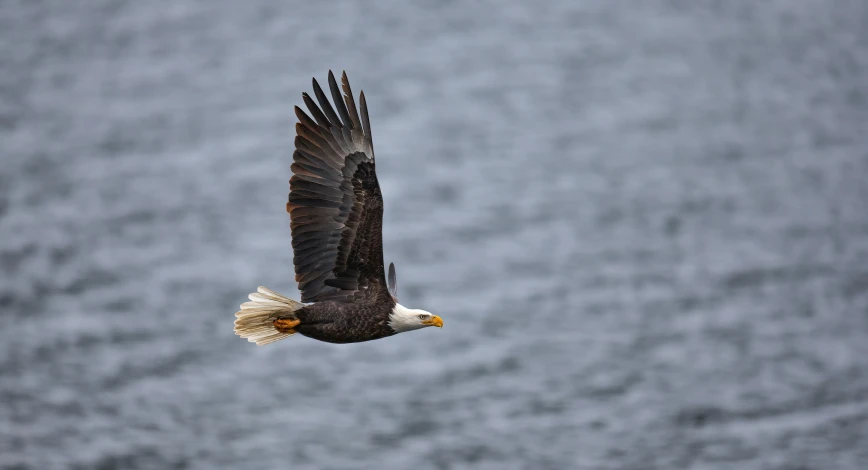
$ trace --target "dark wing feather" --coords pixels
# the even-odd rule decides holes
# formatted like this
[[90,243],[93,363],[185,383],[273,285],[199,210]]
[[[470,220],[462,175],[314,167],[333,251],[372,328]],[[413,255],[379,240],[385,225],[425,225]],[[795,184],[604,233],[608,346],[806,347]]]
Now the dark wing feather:
[[353,124],[353,129],[361,129],[361,125],[351,89],[345,71],[342,74],[342,86],[344,93],[344,97],[346,106],[349,110],[351,120]]
[[396,272],[395,268],[394,263],[390,263],[388,273],[388,285],[389,291],[391,295],[397,303],[398,294],[397,293],[397,283]]
[[335,106],[330,103],[315,79],[312,84],[319,107],[309,95],[303,94],[303,100],[313,118],[296,106],[295,111],[298,118],[289,195],[287,207],[291,220],[296,278],[303,302],[314,302],[326,300],[352,301],[360,296],[380,295],[387,292],[382,256],[382,227],[383,201],[376,175],[368,114],[364,95],[360,96],[361,120],[346,75],[342,74],[343,97],[333,74],[329,72],[329,87]]
[[329,71],[328,79],[329,81],[329,85],[335,105],[340,116],[343,122],[344,127],[351,131],[354,127],[354,123],[350,120],[347,109],[345,105],[344,100],[337,86],[333,73]]
[[[370,142],[372,138],[368,113],[367,109],[365,96],[363,90],[360,93],[360,105],[361,117],[362,121],[363,133]],[[373,158],[373,147],[372,150],[371,148]]]

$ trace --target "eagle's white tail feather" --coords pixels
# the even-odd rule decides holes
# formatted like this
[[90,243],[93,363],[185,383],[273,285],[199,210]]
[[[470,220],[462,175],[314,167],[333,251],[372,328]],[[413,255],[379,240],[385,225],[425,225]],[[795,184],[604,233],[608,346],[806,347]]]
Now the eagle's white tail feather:
[[302,308],[303,304],[279,294],[264,287],[260,286],[255,293],[249,295],[249,301],[240,306],[241,310],[235,314],[236,318],[234,331],[238,335],[260,346],[281,340],[292,335],[292,333],[283,333],[277,330],[273,324],[276,319],[296,319],[294,312]]

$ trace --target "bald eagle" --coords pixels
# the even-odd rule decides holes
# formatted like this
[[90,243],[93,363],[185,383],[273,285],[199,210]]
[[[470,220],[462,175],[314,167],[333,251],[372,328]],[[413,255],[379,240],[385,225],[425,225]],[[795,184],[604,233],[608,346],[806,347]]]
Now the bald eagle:
[[342,75],[342,95],[331,70],[327,76],[334,108],[314,77],[312,84],[318,106],[306,92],[301,96],[313,119],[296,105],[297,124],[289,194],[286,210],[290,216],[295,275],[302,302],[295,301],[264,287],[259,287],[236,314],[234,333],[260,346],[297,334],[332,343],[349,343],[373,340],[429,326],[443,327],[442,318],[427,311],[407,308],[398,303],[395,265],[390,263],[387,284],[382,251],[383,200],[375,171],[375,159],[368,113],[364,93],[360,93],[358,111],[345,71]]

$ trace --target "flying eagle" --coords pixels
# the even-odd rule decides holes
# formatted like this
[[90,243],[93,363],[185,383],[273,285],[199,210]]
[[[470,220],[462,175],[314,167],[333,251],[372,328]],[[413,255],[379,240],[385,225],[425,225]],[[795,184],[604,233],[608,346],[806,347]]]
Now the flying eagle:
[[358,112],[346,74],[342,74],[342,95],[331,70],[328,78],[334,109],[315,78],[313,88],[319,107],[306,92],[301,96],[313,119],[296,105],[297,124],[289,195],[285,210],[290,214],[295,276],[301,296],[301,303],[262,287],[252,294],[236,314],[234,333],[259,345],[269,344],[297,333],[317,340],[334,343],[363,342],[429,326],[443,327],[441,318],[426,311],[406,308],[397,302],[397,284],[394,264],[390,264],[387,285],[382,252],[383,199],[375,172],[375,158],[364,92],[359,95],[360,107]]

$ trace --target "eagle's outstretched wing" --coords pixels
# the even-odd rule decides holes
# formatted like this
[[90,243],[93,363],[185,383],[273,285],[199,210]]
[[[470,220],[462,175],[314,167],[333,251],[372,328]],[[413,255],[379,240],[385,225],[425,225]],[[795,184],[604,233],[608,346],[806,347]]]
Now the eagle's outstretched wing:
[[360,116],[357,110],[345,71],[342,76],[343,96],[330,70],[328,80],[336,112],[315,79],[312,84],[319,106],[305,93],[303,99],[313,119],[296,106],[295,112],[300,122],[296,124],[296,134],[287,211],[290,215],[295,271],[302,302],[315,302],[325,300],[351,301],[358,295],[372,295],[386,290],[382,250],[382,229],[383,201],[375,171],[375,162],[368,115],[364,93],[360,94]]

